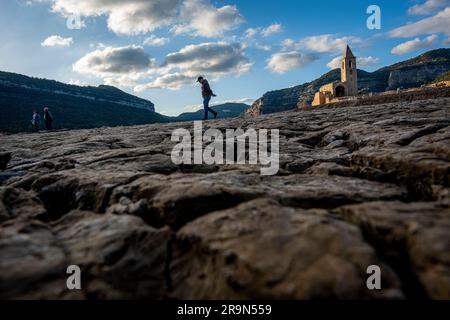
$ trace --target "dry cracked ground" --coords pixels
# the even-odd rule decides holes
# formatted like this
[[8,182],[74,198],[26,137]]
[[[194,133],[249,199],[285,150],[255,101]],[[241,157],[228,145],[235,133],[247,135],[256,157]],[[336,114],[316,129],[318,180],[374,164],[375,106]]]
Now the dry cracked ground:
[[[119,298],[190,299],[290,299],[328,298],[349,299],[450,299],[450,98],[360,107],[328,108],[258,117],[211,121],[204,124],[204,128],[259,128],[280,130],[280,172],[275,176],[261,176],[258,166],[233,165],[221,166],[174,165],[170,156],[174,144],[171,140],[172,131],[181,126],[193,130],[193,123],[107,128],[49,133],[9,135],[0,136],[0,223],[0,298],[113,299]],[[82,273],[82,291],[69,291],[66,287],[66,267],[74,264],[80,266]],[[367,269],[371,264],[381,267],[382,290],[370,290],[366,287]]]

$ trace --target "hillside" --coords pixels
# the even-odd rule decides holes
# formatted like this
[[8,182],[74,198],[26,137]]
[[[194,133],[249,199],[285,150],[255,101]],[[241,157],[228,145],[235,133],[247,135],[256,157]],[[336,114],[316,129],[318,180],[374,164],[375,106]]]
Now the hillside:
[[[381,92],[401,88],[410,88],[419,87],[432,81],[450,69],[450,49],[439,49],[430,51],[412,59],[394,64],[390,66],[382,68],[371,73],[358,69],[359,89],[371,92]],[[304,101],[309,104],[312,100],[315,92],[317,92],[322,85],[335,81],[340,80],[340,69],[335,69],[315,80],[301,85],[290,88],[268,92],[261,98],[255,101],[248,113],[252,115],[265,114],[295,109]]]
[[445,81],[450,81],[450,71],[449,71],[435,79],[432,83],[437,83]]
[[[175,165],[170,156],[177,142],[171,141],[172,132],[180,128],[194,131],[192,122],[80,130],[23,135],[0,135],[0,162],[6,170],[0,172],[0,299],[255,299],[259,300],[282,299],[450,299],[450,118],[450,98],[341,108],[328,107],[268,115],[264,117],[205,121],[203,129],[217,128],[224,134],[227,129],[279,129],[279,175],[261,176],[259,165],[230,164],[226,165]],[[68,265],[78,265],[82,271],[82,290],[66,290]],[[382,290],[367,289],[368,267],[374,265],[382,270]]]
[[[228,118],[232,118],[237,117],[244,113],[250,106],[246,104],[238,103],[227,103],[219,105],[210,107],[218,113],[218,119]],[[203,108],[195,112],[191,112],[183,113],[176,117],[171,117],[170,120],[173,121],[191,121],[200,120],[204,118],[204,113]],[[210,113],[209,115],[210,119],[212,116]]]
[[[84,87],[69,85],[55,81],[30,77],[12,73],[0,72],[0,114],[0,132],[15,132],[30,131],[30,122],[32,110],[36,108],[41,113],[44,106],[49,106],[55,119],[55,128],[76,129],[91,128],[107,126],[121,126],[199,120],[203,119],[204,113],[202,109],[196,112],[183,113],[175,117],[169,117],[161,115],[155,112],[154,104],[148,101],[126,93],[115,87],[103,85],[96,87]],[[230,118],[237,117],[245,112],[251,106],[241,103],[228,103],[211,107],[218,112],[218,118]]]
[[168,122],[167,118],[154,112],[154,104],[148,101],[126,93],[114,87],[102,85],[98,87],[83,87],[61,83],[56,81],[34,78],[12,73],[0,72],[0,127],[0,131],[15,132],[28,131],[31,117],[31,111],[35,108],[42,112],[43,106],[48,106],[55,118],[55,128],[65,128],[69,129],[124,125],[143,124],[158,122]]

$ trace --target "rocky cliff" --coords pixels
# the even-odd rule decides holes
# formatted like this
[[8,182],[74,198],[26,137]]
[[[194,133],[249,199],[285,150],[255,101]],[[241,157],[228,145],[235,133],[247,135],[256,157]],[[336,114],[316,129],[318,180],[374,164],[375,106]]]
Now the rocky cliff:
[[[423,54],[415,58],[405,61],[383,68],[371,73],[358,69],[359,89],[371,92],[381,92],[401,88],[410,88],[419,87],[434,80],[443,74],[450,70],[450,49],[438,49]],[[335,69],[322,76],[314,81],[290,88],[268,92],[261,98],[255,101],[247,113],[254,116],[262,114],[267,114],[295,109],[305,103],[309,105],[315,94],[322,85],[335,81],[340,80],[340,69]]]
[[[0,171],[0,298],[58,298],[81,299],[147,298],[282,299],[339,298],[395,299],[399,298],[450,299],[450,98],[441,99],[341,108],[327,107],[299,112],[282,113],[256,118],[220,120],[204,123],[204,128],[259,128],[280,130],[280,173],[275,176],[261,176],[258,166],[235,165],[219,166],[174,165],[169,157],[172,149],[171,134],[177,128],[184,127],[192,131],[192,123],[186,123],[94,129],[40,134],[0,136],[0,159],[5,171]],[[66,267],[77,264],[82,270],[82,291],[69,291],[66,287]],[[367,268],[372,265],[381,267],[381,290],[367,290]]]
[[94,101],[98,101],[116,104],[141,109],[143,109],[154,112],[155,111],[154,104],[151,102],[126,93],[115,87],[106,85],[101,85],[97,87],[71,85],[51,80],[35,78],[13,73],[3,72],[0,71],[0,83],[2,90],[6,90],[9,88],[20,88],[24,90],[44,92],[50,94],[61,95],[60,99],[65,96],[88,99]]
[[43,106],[48,106],[56,119],[55,124],[56,128],[68,128],[72,129],[105,126],[140,124],[169,121],[163,116],[155,113],[154,104],[150,101],[133,96],[111,86],[101,85],[97,87],[84,87],[66,84],[55,81],[34,78],[12,73],[0,72],[0,114],[0,131],[14,132],[27,131],[30,122],[32,109],[36,109],[42,112]]

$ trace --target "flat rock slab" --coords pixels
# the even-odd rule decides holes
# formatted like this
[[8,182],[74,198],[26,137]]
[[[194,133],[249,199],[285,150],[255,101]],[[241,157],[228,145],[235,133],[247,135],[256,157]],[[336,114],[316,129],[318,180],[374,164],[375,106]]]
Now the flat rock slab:
[[138,214],[147,221],[157,226],[167,224],[177,229],[192,220],[207,213],[232,207],[242,202],[256,198],[269,197],[291,206],[305,208],[333,208],[340,205],[383,199],[403,199],[406,195],[406,191],[402,188],[392,184],[384,184],[374,181],[369,181],[356,178],[333,176],[291,175],[287,176],[263,177],[257,174],[243,174],[233,172],[198,175],[148,176],[140,178],[127,185],[120,186],[113,191],[111,201],[110,212],[119,213]]
[[[173,245],[173,260],[171,271],[174,297],[184,299],[273,299],[354,298],[399,298],[403,296],[394,273],[378,259],[373,249],[364,241],[358,228],[333,218],[324,211],[309,211],[284,207],[272,200],[261,199],[246,203],[232,209],[214,213],[196,220],[180,230]],[[371,265],[380,265],[383,270],[383,291],[371,291],[366,287],[367,269]]]
[[[409,298],[450,298],[449,266],[450,200],[450,98],[382,104],[372,106],[328,107],[249,118],[244,117],[203,122],[203,129],[279,129],[279,152],[280,170],[276,176],[261,177],[259,165],[176,165],[171,160],[173,130],[183,128],[193,133],[194,127],[192,122],[26,134],[0,135],[0,298],[19,298],[111,299],[120,298],[365,298],[386,299]],[[71,264],[79,264],[83,273],[83,291],[69,291],[66,287],[66,268]],[[380,266],[382,273],[382,290],[367,290],[367,267],[372,264]]]
[[406,204],[399,202],[376,202],[370,204],[346,206],[338,209],[338,213],[347,221],[359,226],[363,232],[373,245],[378,248],[391,265],[397,268],[398,274],[402,276],[406,292],[412,297],[429,297],[437,299],[450,299],[450,236],[449,232],[450,224],[450,205],[442,203],[414,203]]
[[6,169],[8,164],[11,159],[11,152],[0,152],[0,170],[4,170]]
[[[167,228],[156,230],[142,223],[139,218],[130,216],[102,215],[84,211],[72,211],[54,224],[46,224],[36,220],[16,222],[12,220],[1,225],[0,232],[0,280],[1,286],[0,297],[11,299],[82,299],[90,298],[107,299],[157,298],[162,296],[166,288],[164,274],[167,244],[170,238],[170,232]],[[71,291],[67,289],[66,281],[68,276],[66,270],[69,265],[79,266],[81,270],[82,291]]]

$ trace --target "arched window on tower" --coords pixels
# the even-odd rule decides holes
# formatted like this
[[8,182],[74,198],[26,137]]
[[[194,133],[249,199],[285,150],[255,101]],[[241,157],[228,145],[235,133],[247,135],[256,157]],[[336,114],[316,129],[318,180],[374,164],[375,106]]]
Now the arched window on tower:
[[351,69],[353,65],[352,62],[352,60],[350,60],[349,63],[349,68]]

